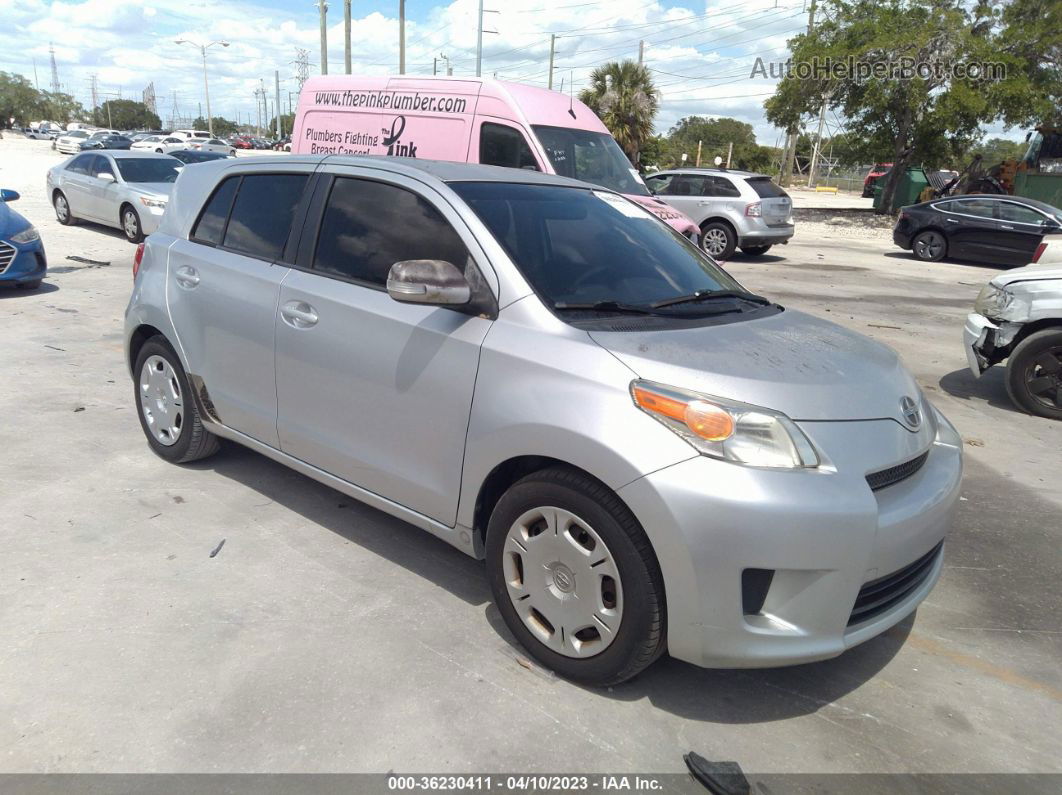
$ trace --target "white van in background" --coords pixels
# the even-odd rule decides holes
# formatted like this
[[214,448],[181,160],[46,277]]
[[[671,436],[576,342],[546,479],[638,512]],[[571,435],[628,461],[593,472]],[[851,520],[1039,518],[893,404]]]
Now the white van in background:
[[525,85],[478,78],[426,77],[373,77],[329,75],[309,78],[301,93],[291,142],[292,153],[324,153],[396,156],[475,163],[534,170],[573,178],[611,189],[639,204],[694,241],[701,231],[689,218],[653,196],[604,124],[586,105],[565,94]]

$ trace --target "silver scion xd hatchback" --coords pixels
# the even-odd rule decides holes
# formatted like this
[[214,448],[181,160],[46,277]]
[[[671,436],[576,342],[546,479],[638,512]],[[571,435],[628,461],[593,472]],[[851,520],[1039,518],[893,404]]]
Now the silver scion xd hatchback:
[[646,185],[660,198],[676,209],[688,215],[701,228],[701,243],[707,253],[718,259],[728,260],[738,247],[748,256],[761,256],[774,245],[787,243],[794,233],[795,228],[792,217],[792,202],[788,194],[765,175],[739,170],[689,168],[659,172],[645,178]]
[[693,245],[643,209],[614,193],[565,178],[487,166],[378,158],[299,156],[206,162],[181,173],[160,227],[137,252],[134,288],[126,315],[126,349],[141,424],[153,451],[177,464],[213,454],[220,438],[238,442],[485,559],[494,599],[510,630],[537,660],[572,680],[603,685],[629,679],[663,653],[706,667],[776,666],[831,658],[887,629],[915,610],[941,574],[943,541],[958,496],[962,468],[959,438],[888,347],[749,292]]

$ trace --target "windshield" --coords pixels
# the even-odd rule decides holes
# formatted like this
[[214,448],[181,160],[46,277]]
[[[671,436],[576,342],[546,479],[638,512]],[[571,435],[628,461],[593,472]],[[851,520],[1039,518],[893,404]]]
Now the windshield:
[[[539,296],[556,310],[572,304],[589,305],[603,302],[643,307],[703,291],[744,291],[738,283],[682,236],[632,202],[614,194],[568,187],[498,183],[455,183],[450,186],[469,204],[505,249]],[[705,304],[681,304],[660,312],[686,316],[707,310]]]
[[116,158],[119,171],[124,181],[130,183],[173,183],[177,179],[180,162],[172,158]]
[[647,196],[649,192],[616,141],[608,134],[565,128],[535,125],[533,129],[545,151],[556,174],[592,183],[620,193]]

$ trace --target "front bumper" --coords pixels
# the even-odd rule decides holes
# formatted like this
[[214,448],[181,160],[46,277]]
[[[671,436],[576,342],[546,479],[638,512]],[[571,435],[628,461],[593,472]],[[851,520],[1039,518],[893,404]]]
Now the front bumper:
[[141,229],[144,236],[150,235],[158,229],[165,211],[165,207],[149,207],[141,203],[136,208],[141,221]]
[[[671,656],[705,667],[769,667],[828,659],[888,629],[915,610],[936,583],[942,567],[942,554],[929,554],[942,543],[958,501],[962,470],[960,439],[952,426],[938,414],[938,430],[911,434],[893,420],[858,422],[808,422],[800,424],[823,454],[826,463],[819,470],[785,471],[742,467],[700,456],[653,473],[618,491],[647,530],[664,574],[668,612],[668,643]],[[862,586],[904,569],[922,558],[930,561],[916,587],[895,603],[861,622],[849,623]],[[914,475],[877,491],[870,490],[865,475],[915,457],[927,451],[924,465]],[[757,611],[746,613],[749,603],[743,592],[746,569],[774,572]]]
[[[45,278],[47,271],[47,262],[44,247],[40,239],[26,244],[20,244],[5,240],[0,242],[0,282],[9,283],[20,283],[36,281]],[[13,248],[15,252],[13,257],[9,259],[6,255],[10,253],[9,248]]]

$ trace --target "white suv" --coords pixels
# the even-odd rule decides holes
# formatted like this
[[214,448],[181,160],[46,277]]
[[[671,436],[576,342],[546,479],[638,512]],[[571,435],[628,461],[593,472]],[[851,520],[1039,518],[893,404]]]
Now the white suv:
[[794,224],[791,216],[792,202],[787,193],[766,175],[737,170],[688,168],[664,171],[646,177],[645,181],[650,190],[671,206],[685,214],[701,227],[701,245],[707,253],[719,260],[729,259],[737,248],[750,257],[765,254],[774,245],[787,243],[794,233]]

